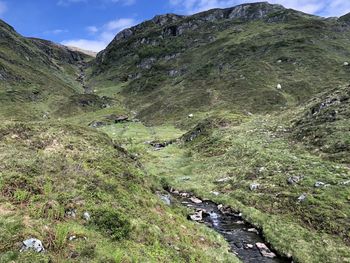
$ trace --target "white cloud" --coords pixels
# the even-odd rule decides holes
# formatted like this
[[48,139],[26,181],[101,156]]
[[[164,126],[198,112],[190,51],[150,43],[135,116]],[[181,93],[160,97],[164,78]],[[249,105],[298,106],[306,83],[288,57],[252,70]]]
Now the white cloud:
[[67,40],[60,43],[66,46],[68,46],[77,47],[85,50],[97,52],[103,50],[106,46],[105,42],[97,40],[78,39],[76,40]]
[[7,6],[6,2],[2,1],[0,1],[0,15],[3,15],[7,10]]
[[89,26],[85,28],[87,29],[86,30],[91,34],[95,34],[100,30],[95,26]]
[[56,35],[69,32],[67,29],[56,29],[52,30],[49,30],[44,32],[44,34],[51,34]]
[[62,41],[61,44],[69,46],[74,46],[83,49],[97,52],[102,50],[112,41],[116,34],[124,29],[134,26],[138,22],[134,19],[130,18],[119,18],[121,19],[116,19],[108,22],[99,28],[100,27],[94,26],[90,26],[86,28],[90,33],[98,34],[94,39],[75,39]]
[[[350,0],[269,0],[270,3],[276,4],[280,4],[286,7],[302,11],[306,13],[312,14],[316,14],[326,16],[338,16],[343,15],[350,12]],[[191,14],[207,10],[214,8],[222,8],[231,7],[240,4],[245,3],[254,2],[254,0],[169,0],[170,5],[175,8],[176,11],[188,14]]]

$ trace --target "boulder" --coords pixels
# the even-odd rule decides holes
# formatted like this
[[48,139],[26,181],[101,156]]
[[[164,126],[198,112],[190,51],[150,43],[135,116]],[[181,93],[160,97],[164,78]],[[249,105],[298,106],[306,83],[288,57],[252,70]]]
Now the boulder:
[[33,250],[38,253],[43,252],[45,250],[41,241],[35,238],[31,238],[22,242],[23,244],[23,245],[20,251],[21,252],[29,250]]
[[302,202],[306,200],[307,196],[307,195],[308,194],[304,193],[298,197],[298,202]]
[[198,211],[194,214],[189,216],[189,218],[190,220],[198,222],[198,221],[202,221],[203,217],[203,211],[201,210],[199,211]]
[[191,196],[190,201],[196,204],[198,204],[202,203],[202,199],[201,201],[200,199],[196,197],[192,197]]
[[260,252],[263,257],[271,258],[275,258],[276,256],[276,254],[270,251],[270,249],[263,243],[256,243],[256,247],[258,248]]

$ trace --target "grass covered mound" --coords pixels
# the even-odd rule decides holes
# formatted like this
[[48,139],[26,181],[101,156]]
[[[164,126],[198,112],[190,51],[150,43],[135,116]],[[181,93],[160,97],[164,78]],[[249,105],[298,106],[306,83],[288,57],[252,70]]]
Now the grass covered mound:
[[[150,177],[147,178],[137,162],[119,147],[115,145],[107,135],[96,131],[69,125],[8,123],[0,127],[1,172],[0,177],[0,262],[182,262],[235,262],[234,256],[229,254],[225,243],[204,228],[195,226],[186,220],[183,210],[174,211],[161,202],[151,190],[157,188]],[[38,253],[31,251],[19,252],[23,241],[30,238],[37,238],[43,242],[45,253]]]

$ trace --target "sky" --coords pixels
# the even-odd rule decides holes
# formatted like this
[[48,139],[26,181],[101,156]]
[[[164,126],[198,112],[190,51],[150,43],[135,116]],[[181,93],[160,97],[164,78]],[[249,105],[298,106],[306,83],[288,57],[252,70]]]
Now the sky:
[[[99,51],[105,48],[118,32],[160,14],[173,13],[187,15],[213,8],[223,8],[254,1],[240,0],[34,0],[0,0],[0,18],[11,25],[21,34],[25,36],[42,38],[66,45],[75,46],[84,49],[94,51]],[[286,7],[296,9],[308,13],[327,17],[332,16],[340,16],[350,12],[350,0],[271,0],[268,2],[281,4]]]

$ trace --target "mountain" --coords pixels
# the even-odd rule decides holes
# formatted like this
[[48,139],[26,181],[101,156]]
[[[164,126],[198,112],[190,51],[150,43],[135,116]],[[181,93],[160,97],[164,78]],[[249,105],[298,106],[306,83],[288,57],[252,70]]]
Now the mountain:
[[77,79],[80,73],[80,68],[90,57],[80,52],[72,51],[66,47],[41,39],[26,38],[18,34],[13,28],[0,20],[0,76],[1,98],[0,115],[2,118],[27,119],[42,119],[42,116],[53,113],[60,108],[57,102],[66,100],[69,97],[82,92],[83,89]]
[[119,33],[106,49],[99,53],[92,67],[90,82],[92,86],[96,86],[99,93],[106,94],[115,89],[123,96],[132,109],[137,109],[139,118],[161,122],[167,119],[178,119],[192,112],[202,112],[221,109],[239,109],[251,112],[266,112],[300,104],[331,86],[341,85],[349,81],[349,67],[343,65],[350,57],[350,50],[348,44],[350,35],[349,26],[341,21],[325,19],[267,3],[252,3],[226,9],[216,9],[189,16],[181,16],[170,14],[159,16]]
[[[350,129],[350,43],[350,14],[337,18],[323,18],[264,2],[239,5],[231,8],[210,10],[189,16],[170,14],[160,15],[119,33],[108,46],[94,58],[86,51],[64,46],[45,40],[20,36],[11,26],[0,20],[0,141],[0,262],[214,262],[265,261],[263,255],[278,256],[265,262],[289,262],[322,263],[350,261]],[[46,252],[22,251],[23,241],[34,237],[42,241]],[[188,220],[186,216],[191,219],[199,217],[220,228],[219,234]],[[205,207],[209,204],[210,211],[194,210],[193,205]],[[272,252],[257,243],[255,232]],[[255,240],[247,242],[246,236],[252,236]]]

